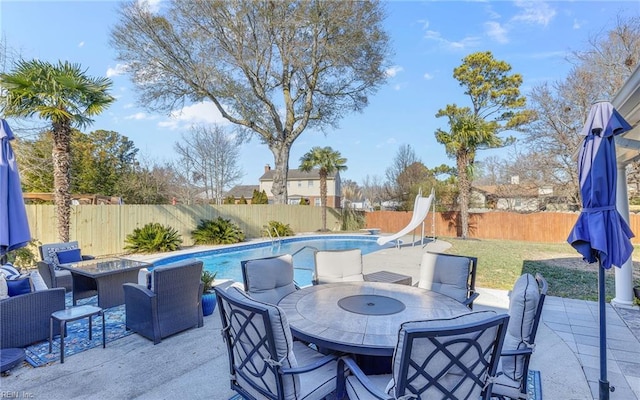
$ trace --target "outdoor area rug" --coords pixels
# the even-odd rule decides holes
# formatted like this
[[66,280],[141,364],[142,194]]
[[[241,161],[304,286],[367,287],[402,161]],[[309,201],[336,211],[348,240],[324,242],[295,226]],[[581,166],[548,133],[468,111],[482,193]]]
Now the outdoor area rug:
[[[534,400],[542,400],[542,390],[540,372],[536,370],[529,370],[527,381],[527,388],[529,395],[529,399]],[[229,400],[243,400],[243,397],[237,394],[229,398]]]
[[[102,345],[102,319],[98,316],[94,316],[92,322],[92,340],[89,340],[88,328],[89,324],[88,318],[67,323],[67,336],[65,339],[65,358],[74,354]],[[60,358],[60,337],[57,335],[54,326],[54,337],[52,349],[52,353],[49,353],[49,345],[48,340],[29,346],[25,349],[26,357],[26,361],[34,367],[42,366],[52,362],[59,362]],[[105,310],[105,318],[106,340],[108,347],[108,343],[134,333],[125,329],[125,305],[116,306]],[[97,306],[97,296],[78,301],[78,305],[87,304]],[[67,308],[72,304],[71,294],[69,292],[66,297]]]

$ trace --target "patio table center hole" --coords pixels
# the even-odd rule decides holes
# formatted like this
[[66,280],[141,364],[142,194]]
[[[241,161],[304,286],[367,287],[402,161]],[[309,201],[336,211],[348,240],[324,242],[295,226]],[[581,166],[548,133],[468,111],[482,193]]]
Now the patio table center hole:
[[342,298],[338,302],[339,307],[347,311],[354,313],[368,315],[389,315],[399,313],[405,309],[405,304],[398,300],[390,297],[378,295],[355,295]]

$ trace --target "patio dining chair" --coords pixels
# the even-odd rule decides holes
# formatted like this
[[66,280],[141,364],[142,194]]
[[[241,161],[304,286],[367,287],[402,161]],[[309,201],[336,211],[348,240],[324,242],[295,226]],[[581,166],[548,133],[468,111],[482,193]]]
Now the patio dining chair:
[[64,287],[66,291],[72,291],[73,283],[70,271],[57,268],[59,264],[74,262],[92,259],[95,257],[88,255],[82,255],[77,241],[70,241],[72,242],[44,244],[38,247],[41,259],[37,264],[39,272],[42,277],[49,288]]
[[315,269],[313,279],[313,284],[335,283],[349,281],[364,281],[362,254],[360,249],[351,249],[347,250],[316,250],[314,254],[315,262]]
[[245,399],[303,399],[308,400],[323,399],[336,389],[337,355],[324,355],[298,341],[293,340],[286,315],[280,307],[253,299],[245,291],[233,286],[226,288],[217,285],[215,289],[219,312],[222,323],[222,334],[228,351],[230,380],[231,389],[237,392]]
[[272,304],[276,304],[285,296],[299,289],[294,280],[293,256],[289,254],[282,255],[264,258],[241,261],[244,289],[254,299]]
[[529,372],[529,363],[535,347],[535,339],[548,287],[546,280],[538,273],[535,278],[527,273],[520,276],[516,282],[510,294],[509,305],[509,312],[510,318],[501,357],[499,372],[493,390],[493,396],[502,399],[528,399],[526,380]]
[[[351,400],[385,399],[490,399],[494,379],[509,317],[505,314],[498,315],[493,311],[480,311],[461,315],[454,318],[404,322],[400,327],[397,344],[393,357],[392,374],[365,375],[358,364],[350,357],[340,358],[340,364],[345,363],[351,375],[339,374],[337,392],[339,396],[345,392]],[[338,371],[344,370],[339,364]]]
[[422,255],[419,279],[417,286],[421,288],[435,291],[453,298],[473,309],[473,301],[480,295],[475,290],[475,286],[477,263],[477,258],[461,255],[427,252]]

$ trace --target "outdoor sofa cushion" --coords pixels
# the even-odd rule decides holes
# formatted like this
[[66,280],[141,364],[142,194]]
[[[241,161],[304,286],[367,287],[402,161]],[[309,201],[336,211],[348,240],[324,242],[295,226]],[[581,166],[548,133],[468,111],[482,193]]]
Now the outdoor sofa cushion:
[[[516,282],[510,296],[509,314],[510,318],[503,346],[503,351],[524,349],[528,347],[540,295],[538,284],[533,275],[527,273],[520,276]],[[521,380],[523,371],[524,356],[501,356],[502,372],[508,377],[513,380]]]
[[422,256],[418,287],[435,291],[453,298],[462,303],[467,300],[468,293],[469,259],[465,257],[449,256],[442,254],[437,254],[426,252]]
[[5,299],[9,297],[8,293],[8,289],[7,282],[3,273],[0,273],[0,300]]

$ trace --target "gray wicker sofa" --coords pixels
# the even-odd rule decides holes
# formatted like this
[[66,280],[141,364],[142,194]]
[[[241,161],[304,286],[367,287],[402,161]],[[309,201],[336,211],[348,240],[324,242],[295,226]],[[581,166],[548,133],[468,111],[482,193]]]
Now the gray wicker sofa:
[[6,348],[25,347],[33,343],[49,339],[49,320],[52,312],[65,309],[65,288],[55,288],[20,295],[0,300],[0,348]]

